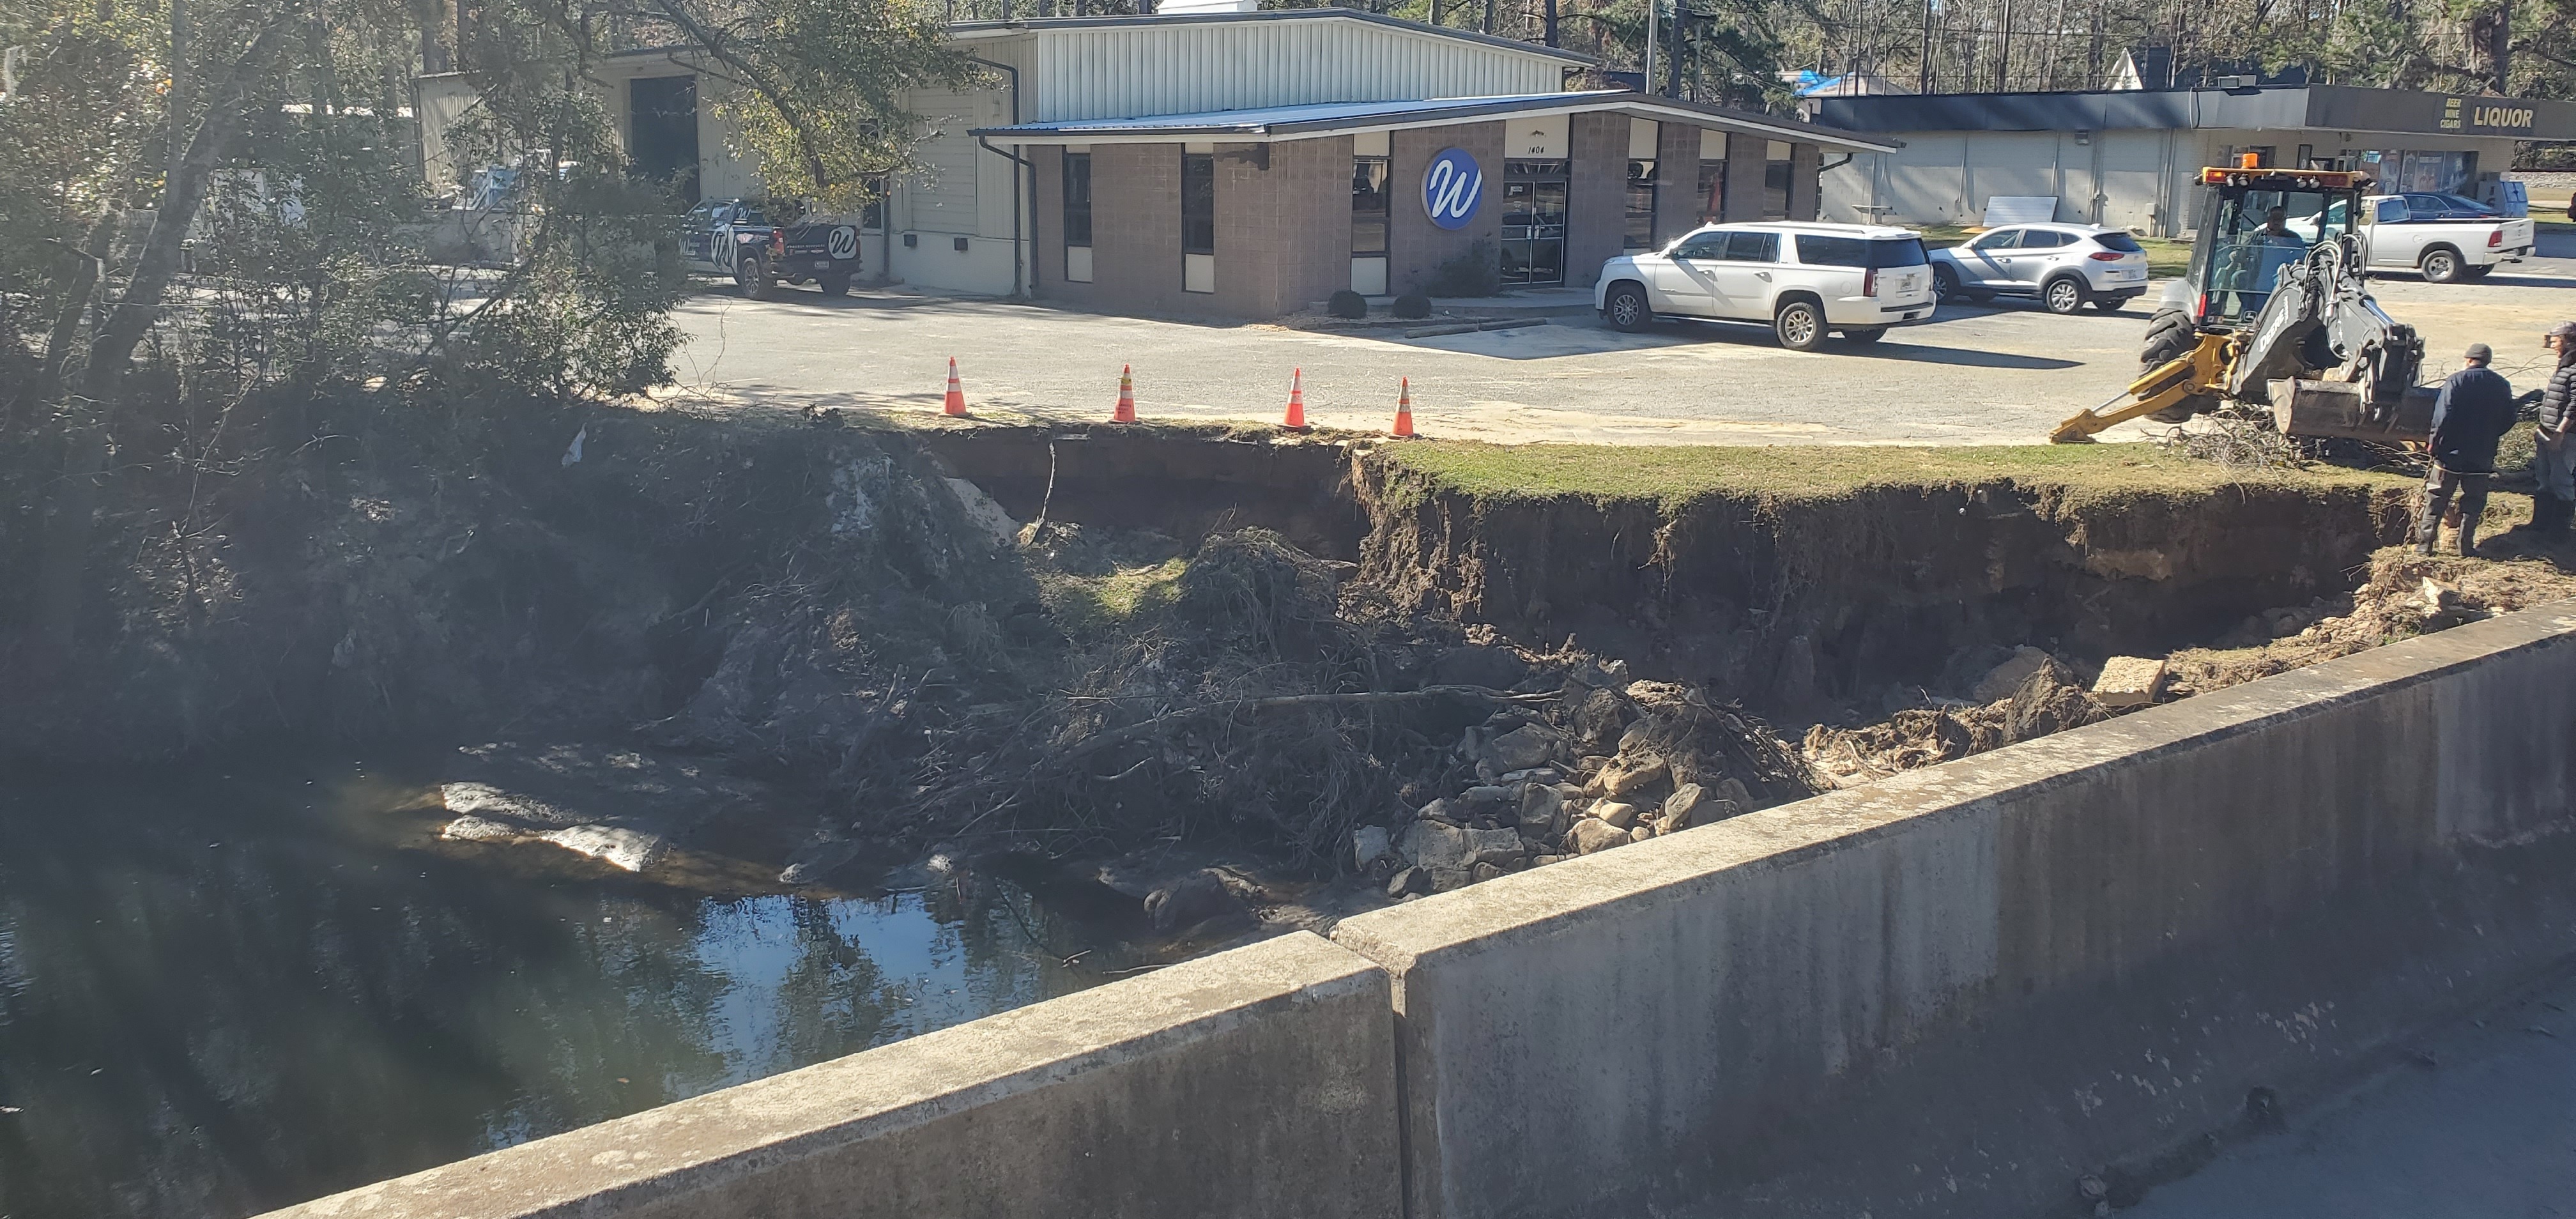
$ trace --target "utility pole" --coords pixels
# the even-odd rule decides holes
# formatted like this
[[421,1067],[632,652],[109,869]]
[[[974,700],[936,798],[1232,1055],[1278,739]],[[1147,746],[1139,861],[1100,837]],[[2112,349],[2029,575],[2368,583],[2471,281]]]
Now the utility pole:
[[2009,70],[2009,60],[2012,30],[2011,26],[2013,13],[2012,0],[2003,0],[1999,30],[1999,50],[1996,67],[1996,92],[2006,92],[2010,90]]
[[1919,67],[1918,93],[1928,95],[1934,92],[1935,77],[1933,55],[1933,40],[1934,0],[1923,0],[1922,34]]
[[1658,20],[1661,0],[1646,0],[1649,17],[1644,49],[1641,92],[1651,95],[1655,92],[1654,78],[1657,46],[1659,39]]

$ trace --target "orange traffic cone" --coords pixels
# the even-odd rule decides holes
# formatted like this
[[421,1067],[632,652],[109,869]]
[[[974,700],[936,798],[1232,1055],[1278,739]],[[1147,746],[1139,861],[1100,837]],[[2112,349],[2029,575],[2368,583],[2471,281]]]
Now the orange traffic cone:
[[1283,427],[1292,430],[1308,430],[1302,394],[1302,368],[1292,371],[1292,386],[1288,401]]
[[1401,383],[1399,402],[1391,435],[1399,438],[1416,436],[1410,407],[1409,378],[1404,378]]
[[950,357],[946,391],[943,412],[949,416],[964,416],[968,415],[955,359]]
[[1122,372],[1118,398],[1113,419],[1117,423],[1132,423],[1137,421],[1130,366],[1122,365]]

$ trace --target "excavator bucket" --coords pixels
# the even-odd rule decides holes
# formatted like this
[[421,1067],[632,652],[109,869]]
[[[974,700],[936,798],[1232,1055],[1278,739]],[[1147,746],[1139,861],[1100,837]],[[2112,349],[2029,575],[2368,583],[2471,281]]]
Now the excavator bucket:
[[2281,379],[2269,383],[2269,398],[2275,422],[2283,435],[2307,438],[2346,438],[2388,444],[2429,439],[2433,407],[2439,392],[2426,386],[2409,390],[2384,420],[2372,418],[2359,382]]

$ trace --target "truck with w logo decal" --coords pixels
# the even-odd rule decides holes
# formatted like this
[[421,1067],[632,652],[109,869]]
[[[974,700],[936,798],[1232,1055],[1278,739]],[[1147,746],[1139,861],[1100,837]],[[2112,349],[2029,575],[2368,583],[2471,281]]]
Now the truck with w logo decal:
[[844,296],[863,269],[859,227],[820,217],[794,223],[772,223],[768,208],[758,201],[737,198],[702,201],[684,219],[680,236],[683,262],[694,272],[731,277],[747,297],[765,300],[779,284],[813,284],[826,296]]

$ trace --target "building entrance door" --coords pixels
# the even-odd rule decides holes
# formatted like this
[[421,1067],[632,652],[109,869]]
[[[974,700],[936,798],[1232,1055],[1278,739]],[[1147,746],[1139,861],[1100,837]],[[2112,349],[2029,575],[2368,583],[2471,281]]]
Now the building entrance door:
[[690,76],[633,79],[629,83],[630,135],[628,149],[632,172],[657,184],[666,184],[681,203],[693,205],[700,201],[698,118],[694,77]]
[[1564,248],[1568,202],[1569,164],[1562,160],[1507,161],[1501,232],[1501,281],[1507,285],[1561,285],[1564,281]]

